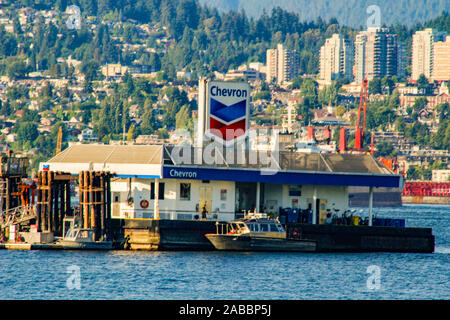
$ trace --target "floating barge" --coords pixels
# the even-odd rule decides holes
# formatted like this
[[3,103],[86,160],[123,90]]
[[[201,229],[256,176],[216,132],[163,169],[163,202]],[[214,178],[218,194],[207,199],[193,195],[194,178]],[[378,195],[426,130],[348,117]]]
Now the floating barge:
[[[156,250],[215,250],[204,234],[215,232],[215,221],[229,221],[242,217],[248,212],[264,212],[273,217],[280,217],[282,212],[287,209],[309,213],[310,220],[306,222],[290,218],[282,222],[288,231],[295,227],[300,230],[303,238],[316,241],[319,252],[345,251],[350,252],[390,251],[395,252],[434,252],[434,238],[430,229],[403,227],[373,226],[373,192],[377,188],[399,188],[403,177],[394,173],[369,155],[355,154],[309,154],[285,151],[275,153],[235,154],[231,161],[224,151],[212,150],[210,156],[216,160],[214,164],[205,164],[197,154],[203,151],[190,147],[181,150],[174,146],[154,145],[73,145],[41,165],[37,187],[37,201],[34,214],[17,232],[31,232],[30,225],[37,229],[33,231],[40,234],[51,233],[58,237],[63,235],[62,221],[67,217],[76,216],[81,219],[83,228],[94,229],[94,241],[113,241],[115,249]],[[352,186],[369,188],[369,212],[366,225],[330,225],[327,221],[330,215],[341,217],[349,213],[349,190]],[[78,184],[79,194],[79,207],[74,209],[70,202],[70,187],[72,183]],[[29,248],[56,248],[43,243],[41,247],[33,245]],[[201,221],[205,213],[206,221]],[[24,244],[16,248],[26,248]]]

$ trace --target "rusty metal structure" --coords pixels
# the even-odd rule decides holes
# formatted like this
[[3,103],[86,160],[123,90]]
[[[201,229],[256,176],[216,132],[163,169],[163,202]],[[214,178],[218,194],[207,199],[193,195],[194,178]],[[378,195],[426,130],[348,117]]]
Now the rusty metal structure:
[[28,158],[14,156],[11,151],[6,155],[0,155],[0,191],[1,211],[5,212],[20,206],[25,202],[29,203],[30,195],[28,191],[30,190],[23,182],[22,180],[27,177],[28,162]]
[[108,239],[111,232],[111,201],[110,182],[111,174],[107,172],[82,171],[78,174],[80,205],[80,212],[82,219],[84,228],[94,229],[94,238],[96,241],[100,241]]
[[38,174],[37,199],[37,209],[36,224],[38,228],[38,231],[50,232],[54,232],[55,236],[61,236],[63,228],[62,221],[66,215],[71,215],[70,186],[70,181],[74,179],[71,175],[59,172],[45,171],[40,171]]
[[[105,172],[81,171],[78,176],[62,172],[44,171],[39,172],[38,176],[37,199],[37,212],[36,223],[38,227],[38,231],[49,232],[53,232],[55,236],[62,236],[63,228],[63,221],[66,216],[79,216],[82,222],[83,228],[94,229],[94,238],[96,241],[108,239],[111,231],[111,214],[110,204],[111,202],[110,183],[111,173]],[[78,181],[79,185],[79,200],[80,208],[71,208],[71,181]]]

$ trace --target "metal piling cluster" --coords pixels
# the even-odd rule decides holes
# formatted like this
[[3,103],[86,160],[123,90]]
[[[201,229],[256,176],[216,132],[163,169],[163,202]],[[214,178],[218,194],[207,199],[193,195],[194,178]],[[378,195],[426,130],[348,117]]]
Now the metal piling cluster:
[[81,171],[78,177],[79,185],[80,211],[83,222],[83,228],[94,229],[94,238],[96,241],[103,240],[108,240],[111,233],[111,209],[110,174],[106,172]]
[[70,187],[70,176],[64,173],[48,171],[40,171],[38,174],[37,201],[37,212],[36,223],[38,227],[38,231],[53,232],[55,236],[62,236],[63,224],[64,217],[71,214]]

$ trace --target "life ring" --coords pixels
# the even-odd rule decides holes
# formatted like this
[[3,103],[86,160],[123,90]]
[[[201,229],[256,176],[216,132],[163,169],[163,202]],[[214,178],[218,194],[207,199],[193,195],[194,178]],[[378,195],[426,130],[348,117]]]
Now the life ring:
[[299,239],[300,237],[300,231],[296,228],[294,228],[292,232],[292,237],[295,239]]
[[140,203],[141,208],[145,208],[144,209],[148,207],[149,206],[149,202],[148,201],[144,199],[145,200],[141,200]]

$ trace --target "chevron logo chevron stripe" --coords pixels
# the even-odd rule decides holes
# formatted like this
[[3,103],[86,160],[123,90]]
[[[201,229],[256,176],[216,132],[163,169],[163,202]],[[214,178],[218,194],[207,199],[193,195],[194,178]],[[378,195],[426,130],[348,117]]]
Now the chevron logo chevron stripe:
[[220,131],[220,136],[219,136],[222,140],[229,141],[233,140],[245,134],[246,124],[246,120],[245,118],[231,124],[226,124],[215,119],[211,117],[210,120],[210,132],[217,136]]

